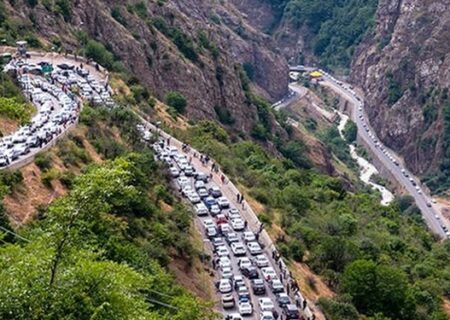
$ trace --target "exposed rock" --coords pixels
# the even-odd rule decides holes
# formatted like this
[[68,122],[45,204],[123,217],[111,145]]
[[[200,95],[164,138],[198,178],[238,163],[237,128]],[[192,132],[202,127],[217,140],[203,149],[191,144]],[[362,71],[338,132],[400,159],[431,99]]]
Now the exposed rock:
[[355,54],[352,77],[353,81],[363,86],[366,96],[366,108],[372,125],[383,142],[404,156],[407,164],[415,173],[423,174],[437,168],[442,156],[442,147],[443,119],[442,108],[445,102],[441,99],[442,91],[450,86],[450,0],[380,0],[377,16],[377,27],[374,35],[368,38]]
[[[213,2],[206,0],[174,0],[159,4],[155,1],[146,1],[147,11],[144,18],[131,10],[127,10],[127,6],[111,0],[81,0],[71,1],[71,17],[68,23],[61,16],[39,4],[33,8],[29,7],[24,0],[18,0],[13,8],[9,8],[12,14],[26,21],[32,16],[32,20],[38,33],[47,39],[54,37],[61,38],[65,48],[74,51],[79,48],[76,33],[83,30],[92,38],[105,44],[123,62],[126,67],[161,100],[169,90],[178,90],[188,98],[187,116],[191,119],[218,119],[213,107],[218,106],[228,109],[234,119],[233,129],[248,135],[257,118],[256,108],[246,102],[239,74],[239,64],[248,63],[252,64],[255,70],[253,81],[263,95],[271,101],[277,101],[287,93],[288,73],[286,61],[275,54],[271,39],[246,23],[241,12],[228,2]],[[169,27],[174,27],[193,38],[199,55],[198,61],[192,61],[185,57],[170,38],[151,24],[155,17],[162,17]],[[212,43],[217,46],[220,52],[216,59],[206,48],[200,48],[197,38],[200,32],[204,32]],[[117,8],[125,23],[120,23],[110,15],[113,8]],[[136,1],[128,1],[130,5],[136,4]]]

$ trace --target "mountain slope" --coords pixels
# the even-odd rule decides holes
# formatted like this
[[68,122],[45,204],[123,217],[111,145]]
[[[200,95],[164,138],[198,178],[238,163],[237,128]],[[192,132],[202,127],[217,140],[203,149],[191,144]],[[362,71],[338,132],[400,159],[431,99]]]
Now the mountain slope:
[[[243,89],[240,75],[242,63],[251,66],[253,83],[257,92],[273,102],[279,99],[287,92],[288,77],[286,61],[273,53],[270,38],[245,23],[239,11],[229,3],[212,3],[208,1],[129,1],[125,3],[105,0],[54,1],[33,1],[36,5],[30,7],[30,1],[17,0],[13,6],[5,0],[8,15],[37,31],[40,38],[54,43],[48,44],[73,52],[85,52],[90,38],[102,43],[116,58],[120,59],[127,70],[136,77],[157,97],[163,99],[168,92],[175,90],[180,92],[188,99],[187,114],[190,119],[219,119],[219,115],[224,109],[233,120],[229,123],[240,132],[248,133],[257,120],[257,109],[248,100]],[[109,63],[119,71],[123,69],[118,63]],[[61,10],[61,3],[66,3],[65,10]]]
[[385,1],[380,1],[377,17],[378,22],[375,36],[368,39],[359,49],[354,60],[352,78],[355,83],[362,83],[365,91],[368,113],[371,123],[384,143],[404,156],[408,167],[419,175],[427,176],[428,186],[435,191],[445,191],[449,186],[450,169],[448,159],[450,159],[449,143],[449,107],[448,90],[450,83],[450,56],[449,52],[450,34],[448,27],[450,20],[450,2],[440,0],[418,1],[413,0],[401,1]]

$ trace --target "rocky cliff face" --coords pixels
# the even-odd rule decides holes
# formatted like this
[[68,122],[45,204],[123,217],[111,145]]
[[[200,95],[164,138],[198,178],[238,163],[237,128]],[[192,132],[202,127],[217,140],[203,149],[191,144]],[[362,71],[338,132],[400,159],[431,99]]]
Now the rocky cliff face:
[[[70,1],[70,16],[65,19],[50,5],[53,1],[39,1],[36,6],[30,8],[29,1],[17,0],[13,7],[6,2],[8,10],[13,15],[28,23],[32,23],[39,34],[46,39],[61,38],[66,49],[75,51],[79,45],[75,35],[82,31],[92,38],[106,45],[109,50],[122,61],[126,68],[151,90],[153,94],[162,99],[169,90],[176,90],[184,94],[188,100],[187,116],[191,119],[217,119],[215,108],[227,109],[234,120],[233,128],[240,132],[248,133],[257,119],[257,109],[248,103],[242,88],[240,73],[240,65],[245,63],[253,67],[253,81],[258,91],[271,101],[279,100],[287,92],[288,76],[286,61],[274,53],[270,38],[247,24],[240,13],[231,3],[202,0],[136,1],[91,0],[80,0]],[[190,41],[195,52],[195,58],[188,58],[180,49],[184,41]]]
[[450,82],[450,0],[380,0],[377,16],[377,25],[375,33],[357,50],[353,63],[352,81],[363,86],[366,96],[366,108],[371,123],[381,139],[390,147],[399,152],[404,156],[408,166],[416,173],[423,175],[438,170],[444,156],[443,148],[447,145],[443,138],[445,125],[443,108],[448,102],[448,90]]

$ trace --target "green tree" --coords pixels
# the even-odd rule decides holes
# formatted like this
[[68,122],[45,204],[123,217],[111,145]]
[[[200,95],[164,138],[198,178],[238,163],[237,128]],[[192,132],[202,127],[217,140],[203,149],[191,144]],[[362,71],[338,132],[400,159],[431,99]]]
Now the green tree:
[[356,142],[357,134],[357,124],[350,120],[348,120],[345,127],[343,131],[343,134],[345,138],[348,143],[353,143],[355,140]]
[[403,272],[396,268],[382,265],[378,265],[371,261],[365,260],[357,260],[350,264],[344,271],[341,284],[343,291],[347,293],[352,297],[352,301],[360,312],[369,315],[373,315],[380,313],[393,319],[408,319],[409,313],[407,317],[404,312],[408,302],[408,288],[407,277]]
[[180,93],[176,91],[171,91],[166,94],[165,98],[166,104],[175,109],[178,113],[184,113],[187,105],[187,101],[185,97]]

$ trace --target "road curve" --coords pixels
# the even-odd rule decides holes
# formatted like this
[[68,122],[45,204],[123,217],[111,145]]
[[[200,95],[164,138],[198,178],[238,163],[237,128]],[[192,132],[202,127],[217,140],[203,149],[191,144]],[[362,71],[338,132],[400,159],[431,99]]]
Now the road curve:
[[[326,75],[320,84],[329,88],[348,101],[352,107],[351,118],[356,124],[358,128],[358,137],[363,140],[365,145],[369,147],[371,151],[377,158],[386,170],[388,170],[398,183],[403,186],[404,190],[414,198],[417,206],[421,211],[423,217],[432,232],[436,234],[441,238],[447,238],[450,234],[444,230],[443,218],[438,210],[432,204],[432,200],[430,196],[424,193],[422,189],[414,186],[412,180],[419,186],[418,180],[406,169],[402,167],[400,158],[390,151],[383,145],[379,141],[369,123],[364,108],[363,99],[357,95],[347,84],[340,84],[334,79]],[[393,157],[395,161],[391,160],[386,153]]]

